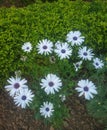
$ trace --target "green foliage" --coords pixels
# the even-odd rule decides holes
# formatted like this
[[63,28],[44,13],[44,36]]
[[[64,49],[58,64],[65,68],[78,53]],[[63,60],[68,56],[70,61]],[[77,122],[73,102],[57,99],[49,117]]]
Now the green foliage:
[[98,91],[98,94],[94,99],[87,103],[87,107],[89,114],[90,114],[97,119],[102,123],[104,123],[107,127],[107,83],[106,79],[107,71],[107,60],[106,63],[105,67],[102,71],[98,72],[95,72],[95,73],[92,77],[93,80],[98,82],[96,82],[96,83]]
[[21,69],[23,65],[19,58],[22,56],[21,49],[21,47],[23,43],[29,41],[33,44],[37,44],[40,39],[47,38],[53,41],[55,43],[57,39],[61,40],[65,40],[66,34],[71,30],[80,30],[86,38],[86,42],[85,43],[94,48],[97,53],[101,52],[106,54],[107,46],[106,42],[107,42],[106,36],[107,32],[107,17],[106,13],[107,11],[107,7],[105,6],[106,2],[94,1],[96,2],[84,2],[80,0],[73,2],[74,1],[64,0],[59,0],[59,1],[51,3],[46,2],[44,3],[37,1],[36,4],[29,6],[25,8],[20,8],[18,9],[13,7],[8,9],[6,8],[1,8],[0,11],[0,72],[1,74],[0,79],[2,80],[1,84],[4,84],[3,83],[10,73],[14,73],[13,72],[18,69]]
[[[105,6],[105,2],[95,1],[91,3],[85,2],[78,0],[74,2],[67,0],[60,0],[52,3],[47,2],[43,3],[41,1],[37,1],[37,3],[29,6],[25,8],[20,8],[18,9],[13,7],[9,9],[3,8],[0,9],[0,73],[1,85],[4,85],[7,78],[11,75],[17,70],[21,70],[22,76],[28,80],[29,86],[33,91],[35,95],[32,105],[29,107],[35,111],[35,118],[40,119],[42,118],[39,111],[41,104],[46,101],[52,102],[54,105],[54,112],[53,116],[43,120],[47,123],[51,123],[55,128],[61,129],[59,127],[63,123],[63,119],[68,115],[68,109],[66,109],[65,105],[58,96],[62,95],[69,96],[73,91],[73,87],[75,86],[75,82],[79,79],[84,79],[88,78],[93,81],[95,81],[95,83],[98,87],[98,94],[88,105],[88,110],[93,116],[98,117],[102,120],[107,119],[106,113],[107,111],[106,107],[107,103],[106,99],[107,95],[107,91],[105,87],[106,83],[106,79],[103,78],[106,77],[106,68],[97,71],[93,68],[91,60],[90,62],[85,61],[82,66],[80,72],[76,73],[73,65],[76,61],[78,48],[73,47],[73,56],[68,60],[65,59],[61,61],[59,59],[54,53],[48,56],[38,55],[36,50],[36,46],[40,40],[44,39],[48,39],[55,43],[58,41],[65,42],[67,33],[72,30],[73,31],[79,30],[85,38],[84,45],[90,46],[98,56],[101,51],[100,56],[102,60],[103,55],[107,55],[107,47],[105,35],[107,34],[107,21],[106,16],[107,7]],[[61,78],[63,85],[62,89],[54,95],[47,95],[41,88],[40,83],[41,79],[49,73],[55,74]],[[21,48],[24,42],[31,42],[33,47],[32,53],[24,53]],[[24,56],[28,58],[24,61],[20,60]],[[52,57],[56,59],[52,62]]]
[[[68,110],[69,110],[65,105],[65,103],[61,101],[60,95],[65,95],[66,98],[73,93],[73,89],[72,89],[75,84],[75,83],[73,80],[73,79],[75,76],[74,69],[72,66],[72,64],[69,64],[69,61],[65,59],[66,60],[62,60],[62,61],[57,58],[57,56],[55,56],[55,61],[53,64],[50,60],[51,56],[43,56],[43,55],[39,57],[39,61],[41,57],[42,60],[41,65],[38,65],[32,64],[32,61],[27,62],[26,64],[31,62],[32,70],[30,70],[29,76],[32,78],[31,81],[30,85],[29,85],[31,89],[32,89],[35,94],[34,100],[30,106],[30,108],[34,110],[35,111],[35,115],[34,115],[36,119],[43,120],[45,124],[50,125],[51,125],[55,128],[59,130],[61,129],[63,122],[64,118],[67,118],[69,115]],[[55,74],[59,77],[61,78],[63,86],[62,86],[60,91],[55,93],[56,94],[51,94],[47,95],[45,91],[44,93],[44,90],[42,90],[40,85],[41,79],[49,73]],[[43,102],[44,102],[46,101],[50,102],[54,104],[54,112],[53,116],[49,118],[45,118],[41,116],[39,110],[40,112],[40,107]],[[43,61],[47,61],[44,65],[44,62]]]
[[[21,70],[23,76],[28,79],[30,88],[35,92],[35,97],[31,106],[31,108],[35,110],[35,118],[41,118],[39,111],[40,106],[42,102],[47,101],[53,102],[55,111],[54,115],[50,120],[50,118],[44,121],[52,124],[53,126],[58,128],[63,121],[64,117],[68,114],[68,111],[64,105],[61,101],[59,97],[60,94],[68,95],[72,94],[73,90],[72,88],[76,85],[74,81],[76,81],[81,78],[89,78],[97,83],[98,89],[98,94],[88,105],[88,109],[90,113],[94,116],[100,118],[103,122],[103,120],[107,119],[106,112],[107,114],[107,100],[106,102],[107,92],[106,87],[107,83],[103,77],[106,77],[106,68],[101,71],[95,71],[89,63],[85,62],[81,71],[77,75],[74,70],[73,63],[75,58],[77,56],[75,51],[73,57],[69,60],[59,61],[57,57],[55,57],[55,62],[53,63],[49,60],[54,55],[48,57],[37,55],[36,48],[37,43],[41,40],[46,38],[50,40],[55,44],[58,40],[64,42],[66,41],[66,36],[68,32],[72,30],[76,31],[77,30],[81,31],[83,36],[85,36],[85,45],[92,47],[95,53],[103,55],[107,55],[107,43],[106,45],[107,39],[106,40],[107,30],[107,8],[105,5],[107,2],[96,1],[92,2],[83,2],[82,0],[78,0],[74,2],[67,0],[59,0],[52,3],[47,2],[43,3],[40,0],[36,3],[25,8],[17,8],[19,9],[13,7],[9,9],[5,8],[0,8],[0,72],[1,86],[5,84],[6,79],[11,75],[17,70]],[[54,73],[60,77],[63,83],[63,87],[60,92],[56,94],[51,96],[47,96],[45,92],[41,90],[40,85],[40,79],[49,73]],[[31,42],[33,47],[33,51],[29,54],[24,53],[21,48],[24,42]],[[27,56],[27,60],[25,62],[21,60],[22,56]]]

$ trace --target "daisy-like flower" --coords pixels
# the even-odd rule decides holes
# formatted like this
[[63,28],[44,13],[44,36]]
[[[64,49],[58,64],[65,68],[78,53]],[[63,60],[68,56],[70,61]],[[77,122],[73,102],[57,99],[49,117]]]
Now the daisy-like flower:
[[78,61],[80,62],[74,63],[75,70],[78,71],[79,68],[81,67],[82,61]]
[[53,74],[49,74],[43,79],[41,79],[41,84],[40,82],[41,88],[43,88],[46,93],[49,94],[55,94],[55,90],[56,92],[60,91],[58,90],[61,89],[62,83],[60,79],[60,78]]
[[104,63],[102,62],[103,61],[98,58],[94,58],[96,59],[93,59],[93,64],[96,69],[101,68],[104,66]]
[[74,88],[80,93],[79,96],[80,96],[84,95],[85,97],[85,99],[89,100],[94,97],[93,94],[97,94],[96,88],[93,82],[88,80],[88,79],[84,80],[80,80],[78,83],[78,86],[80,87]]
[[21,79],[21,78],[16,76],[16,78],[12,77],[8,79],[10,80],[6,80],[8,81],[9,84],[10,82],[10,85],[5,86],[5,88],[8,92],[9,91],[10,96],[14,97],[16,94],[21,92],[23,88],[24,89],[27,89],[29,87],[26,85],[27,81],[26,79]]
[[25,52],[30,52],[32,49],[32,44],[29,42],[27,42],[22,45],[22,50]]
[[52,53],[53,47],[53,43],[49,40],[45,39],[41,41],[40,41],[38,45],[37,46],[38,52],[39,54],[50,55],[48,54]]
[[67,35],[66,41],[67,39],[67,41],[72,43],[72,46],[77,45],[81,45],[84,41],[84,36],[81,36],[81,32],[79,31],[70,31]]
[[80,58],[82,58],[84,60],[91,60],[92,59],[94,54],[93,55],[92,49],[88,49],[85,45],[83,48],[80,48],[78,53]]
[[28,105],[32,102],[34,95],[31,90],[25,89],[26,90],[22,90],[19,94],[14,97],[14,101],[16,105],[21,107],[22,108],[27,108],[25,107],[30,106]]
[[55,52],[60,58],[61,59],[69,58],[72,54],[72,50],[69,46],[68,43],[64,42],[66,43],[56,43],[55,47],[56,47],[54,51],[55,51]]
[[51,117],[54,111],[53,106],[54,105],[50,102],[44,102],[42,106],[41,104],[40,111],[41,115],[45,117],[45,118],[50,117]]

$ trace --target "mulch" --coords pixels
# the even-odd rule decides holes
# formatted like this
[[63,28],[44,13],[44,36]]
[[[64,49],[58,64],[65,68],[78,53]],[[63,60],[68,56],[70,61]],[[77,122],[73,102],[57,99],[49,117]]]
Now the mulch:
[[[0,130],[57,130],[49,126],[46,126],[43,122],[35,120],[33,114],[34,114],[33,111],[32,111],[28,109],[22,109],[14,105],[12,98],[8,95],[8,93],[3,90],[0,90]],[[72,95],[72,96],[68,98],[66,102],[66,106],[69,107],[70,111],[69,110],[70,117],[67,119],[65,119],[63,125],[62,123],[63,128],[60,130],[104,130],[104,129],[103,125],[99,124],[96,120],[89,116],[86,110],[86,106],[84,105],[84,101],[81,101],[78,97],[77,95]]]

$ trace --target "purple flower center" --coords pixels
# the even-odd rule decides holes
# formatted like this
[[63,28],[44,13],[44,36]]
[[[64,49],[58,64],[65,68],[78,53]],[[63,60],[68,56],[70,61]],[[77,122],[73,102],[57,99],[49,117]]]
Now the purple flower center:
[[89,89],[86,85],[84,88],[84,92],[85,90],[87,92]]
[[87,56],[87,52],[84,52],[83,55],[86,56]]
[[51,80],[49,83],[50,88],[51,87],[55,86],[54,85],[54,84]]
[[27,97],[24,95],[22,96],[22,100],[26,100]]
[[74,35],[73,40],[77,40],[77,37],[75,36]]
[[76,64],[76,67],[79,67],[79,64]]
[[96,63],[97,66],[100,64]]
[[64,49],[62,49],[61,52],[64,53],[67,51]]
[[21,86],[20,85],[19,83],[15,83],[14,86],[15,89],[17,89]]
[[45,110],[48,112],[49,110],[48,106]]
[[29,50],[29,47],[25,48],[28,50]]
[[44,44],[43,49],[47,49],[47,46],[45,45]]

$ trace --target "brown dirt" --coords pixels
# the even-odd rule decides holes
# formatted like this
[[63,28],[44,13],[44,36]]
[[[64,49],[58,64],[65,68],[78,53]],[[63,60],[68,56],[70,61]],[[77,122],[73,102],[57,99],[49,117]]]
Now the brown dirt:
[[35,2],[35,0],[27,0],[29,1],[25,0],[27,1],[23,0],[0,0],[0,7],[12,7],[10,6],[22,7],[26,6]]
[[[27,0],[29,1],[25,0],[27,1],[21,0],[0,0],[0,7],[9,7],[13,6],[18,7],[22,7],[26,6],[35,2],[35,0]],[[51,2],[55,0],[42,0],[43,2],[47,1]],[[88,2],[92,2],[92,0],[84,0],[82,1]],[[73,1],[77,1],[75,0],[70,0]]]
[[[26,109],[22,109],[15,106],[12,99],[11,98],[7,93],[2,90],[0,90],[0,130],[57,130],[50,127],[51,126],[46,126],[41,122],[34,119],[33,115],[33,111]],[[66,104],[70,109],[69,115],[70,113],[70,117],[69,119],[65,119],[64,123],[62,124],[63,126],[62,130],[103,130],[103,128],[101,124],[100,124],[94,119],[88,115],[83,101],[82,103],[76,95],[72,95],[74,96],[69,97]]]

